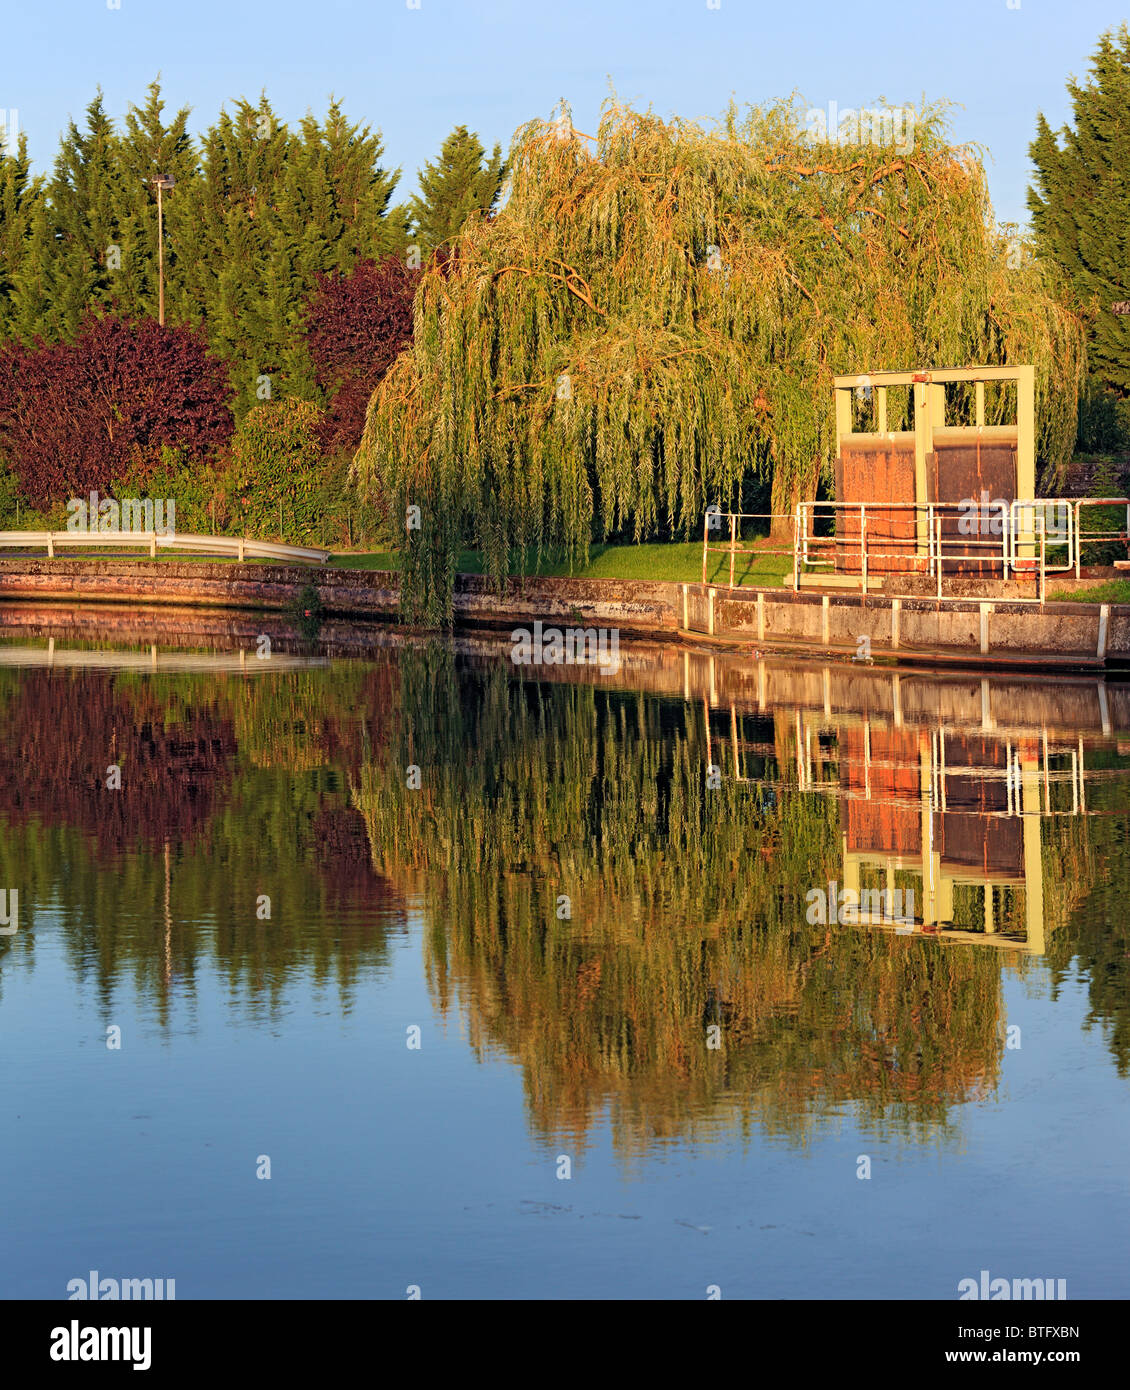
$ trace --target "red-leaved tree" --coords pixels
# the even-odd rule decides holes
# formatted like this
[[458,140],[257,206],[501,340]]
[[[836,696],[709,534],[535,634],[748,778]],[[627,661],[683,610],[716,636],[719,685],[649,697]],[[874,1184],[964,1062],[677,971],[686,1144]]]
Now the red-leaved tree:
[[91,315],[72,341],[49,345],[0,344],[0,453],[16,474],[21,492],[38,508],[95,490],[106,492],[112,482],[129,474],[142,481],[166,445],[180,450],[188,459],[204,462],[226,443],[234,427],[228,404],[230,392],[226,367],[209,353],[203,339],[189,329],[162,327],[151,320],[135,322]]
[[378,264],[363,259],[347,275],[320,274],[307,311],[307,343],[318,381],[331,398],[323,429],[323,442],[328,448],[355,451],[363,432],[367,407],[372,393],[399,353],[412,342],[413,300],[421,272],[410,268],[393,255]]

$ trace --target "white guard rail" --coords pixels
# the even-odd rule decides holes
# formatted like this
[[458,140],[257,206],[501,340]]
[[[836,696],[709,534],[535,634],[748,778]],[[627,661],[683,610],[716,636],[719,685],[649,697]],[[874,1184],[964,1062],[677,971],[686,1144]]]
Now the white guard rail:
[[49,558],[62,549],[85,550],[95,548],[131,549],[143,548],[154,558],[158,549],[190,551],[244,559],[257,558],[288,560],[324,565],[330,560],[330,552],[321,549],[257,540],[244,537],[223,537],[178,532],[171,535],[137,531],[91,532],[66,530],[62,531],[0,531],[0,549],[44,549]]

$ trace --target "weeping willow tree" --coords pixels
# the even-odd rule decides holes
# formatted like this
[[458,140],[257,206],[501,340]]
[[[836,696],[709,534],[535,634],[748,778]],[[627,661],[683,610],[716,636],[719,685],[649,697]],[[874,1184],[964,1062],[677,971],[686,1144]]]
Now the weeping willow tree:
[[448,616],[456,555],[468,544],[482,551],[486,571],[501,582],[516,553],[551,551],[577,561],[596,537],[690,533],[709,503],[735,504],[744,481],[771,478],[772,512],[785,514],[829,475],[834,434],[830,382],[835,373],[936,364],[1034,362],[1041,457],[1058,464],[1071,448],[1083,354],[1080,326],[1051,270],[995,226],[977,149],[950,144],[944,107],[915,111],[911,141],[810,144],[796,99],[728,115],[712,128],[607,103],[595,138],[576,133],[564,108],[556,121],[528,123],[515,136],[509,197],[496,218],[468,222],[448,259],[431,264],[416,293],[414,340],[374,394],[353,474],[398,517],[419,506],[419,528],[405,532],[405,600],[432,620]]

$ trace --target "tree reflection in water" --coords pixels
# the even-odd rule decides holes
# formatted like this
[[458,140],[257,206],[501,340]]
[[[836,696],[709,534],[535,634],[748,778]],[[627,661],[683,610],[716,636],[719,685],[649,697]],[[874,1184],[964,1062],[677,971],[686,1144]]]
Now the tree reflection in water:
[[[462,662],[441,647],[258,675],[0,671],[0,881],[19,884],[30,923],[57,910],[72,967],[109,1002],[117,982],[129,975],[167,1024],[171,999],[197,992],[205,968],[229,982],[232,1004],[252,1019],[272,1018],[296,976],[335,983],[347,1011],[361,974],[383,968],[409,899],[424,904],[426,969],[438,1011],[461,1014],[476,1052],[511,1057],[523,1073],[532,1129],[547,1142],[583,1146],[606,1115],[621,1153],[637,1155],[661,1139],[761,1127],[795,1141],[849,1109],[871,1129],[920,1139],[950,1133],[960,1104],[992,1092],[1001,1074],[1004,972],[1033,970],[1044,957],[1023,954],[1038,879],[1041,943],[1055,985],[1080,965],[1121,1071],[1130,1061],[1126,930],[1113,908],[1128,884],[1124,758],[1113,739],[1093,739],[1085,814],[1071,814],[1063,779],[1030,798],[1045,769],[1038,734],[957,733],[947,743],[939,798],[935,730],[924,715],[889,729],[826,711],[810,729],[803,704],[779,700],[722,713],[707,702],[582,680],[529,678],[502,661]],[[830,881],[881,882],[884,861],[889,882],[917,883],[935,940],[863,926],[807,924],[805,893]],[[0,963],[17,964],[33,936],[0,939]],[[122,765],[122,791],[104,787],[109,763]],[[255,915],[259,894],[272,898],[269,922]],[[421,789],[409,789],[409,766],[421,767]],[[958,943],[979,935],[999,948]]]

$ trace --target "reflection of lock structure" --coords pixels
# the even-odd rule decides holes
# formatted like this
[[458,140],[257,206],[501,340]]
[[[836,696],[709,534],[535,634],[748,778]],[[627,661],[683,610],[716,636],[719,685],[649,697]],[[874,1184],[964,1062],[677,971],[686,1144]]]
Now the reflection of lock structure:
[[18,930],[18,889],[9,889],[5,895],[0,893],[0,936],[14,936]]

